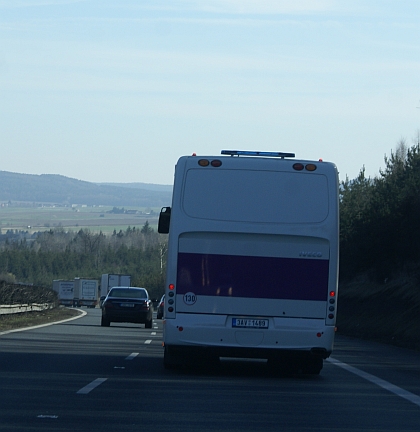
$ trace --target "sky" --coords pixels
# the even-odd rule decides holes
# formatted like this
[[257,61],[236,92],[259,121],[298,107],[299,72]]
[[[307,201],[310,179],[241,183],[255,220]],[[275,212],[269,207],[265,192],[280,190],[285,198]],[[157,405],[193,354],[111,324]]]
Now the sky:
[[28,174],[56,174],[91,182],[100,182],[172,184],[175,162],[182,155],[219,155],[222,149],[294,152],[297,158],[331,161],[337,165],[341,180],[356,178],[363,167],[368,177],[376,177],[402,138],[410,147],[420,128],[420,0],[410,0],[61,0],[0,0],[0,170]]

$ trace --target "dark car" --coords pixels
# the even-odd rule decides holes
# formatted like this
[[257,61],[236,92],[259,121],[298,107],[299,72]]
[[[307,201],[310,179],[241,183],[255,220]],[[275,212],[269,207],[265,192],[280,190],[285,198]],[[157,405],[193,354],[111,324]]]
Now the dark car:
[[163,318],[164,308],[164,303],[165,295],[163,295],[158,305],[157,310],[157,319],[161,319]]
[[146,289],[138,287],[113,287],[104,300],[102,306],[102,313],[101,326],[110,326],[110,322],[125,322],[145,324],[145,328],[152,328],[152,320],[153,306]]

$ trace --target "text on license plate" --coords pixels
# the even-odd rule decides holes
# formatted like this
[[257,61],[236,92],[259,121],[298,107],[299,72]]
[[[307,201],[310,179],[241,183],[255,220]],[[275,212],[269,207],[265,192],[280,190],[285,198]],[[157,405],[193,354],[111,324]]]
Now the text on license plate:
[[241,328],[268,328],[268,319],[264,319],[244,318],[232,318],[232,327]]
[[132,308],[134,307],[134,303],[121,303],[121,307],[128,307]]

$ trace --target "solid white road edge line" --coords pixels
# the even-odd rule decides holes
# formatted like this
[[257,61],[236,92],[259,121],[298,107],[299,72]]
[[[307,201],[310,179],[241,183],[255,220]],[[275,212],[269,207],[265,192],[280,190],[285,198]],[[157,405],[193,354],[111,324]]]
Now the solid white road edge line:
[[5,335],[11,333],[18,332],[35,329],[49,326],[66,322],[81,318],[88,314],[87,313],[87,312],[80,309],[76,309],[81,312],[82,312],[80,315],[70,318],[63,320],[34,326],[15,329],[2,332],[0,332],[0,336]]
[[77,394],[87,394],[101,384],[107,380],[107,378],[97,378],[89,384],[77,391]]
[[333,358],[328,358],[327,361],[348,371],[394,394],[407,400],[419,406],[420,406],[420,396],[414,394],[401,388],[382,379],[340,361]]
[[135,352],[131,354],[127,357],[126,358],[125,360],[132,360],[137,356],[140,354]]

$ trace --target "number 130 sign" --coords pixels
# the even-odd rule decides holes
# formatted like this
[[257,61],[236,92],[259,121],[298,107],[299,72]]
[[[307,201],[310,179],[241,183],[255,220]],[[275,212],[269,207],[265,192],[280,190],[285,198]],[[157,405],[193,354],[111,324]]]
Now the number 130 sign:
[[192,292],[188,292],[184,294],[183,299],[184,303],[188,305],[192,305],[196,303],[197,299],[196,295]]

